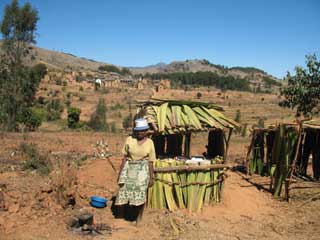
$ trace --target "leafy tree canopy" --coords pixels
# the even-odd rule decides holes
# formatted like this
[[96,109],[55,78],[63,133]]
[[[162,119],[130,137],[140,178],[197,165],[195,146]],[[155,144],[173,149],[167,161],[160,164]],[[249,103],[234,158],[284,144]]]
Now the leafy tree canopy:
[[288,72],[285,78],[288,84],[288,85],[281,90],[281,95],[286,98],[280,102],[280,106],[296,109],[297,116],[301,115],[308,116],[318,114],[320,110],[320,63],[315,53],[312,55],[306,55],[306,64],[307,68],[305,68],[298,66],[295,69],[295,75],[292,75]]
[[23,65],[23,59],[29,55],[29,50],[30,44],[35,43],[35,37],[36,25],[39,18],[37,10],[33,9],[29,3],[27,3],[20,7],[17,0],[13,0],[10,4],[5,7],[2,21],[0,23],[0,31],[3,37],[3,43],[2,45],[3,53],[0,57],[0,122],[1,126],[8,130],[14,130],[18,122],[25,118],[18,117],[27,112],[28,108],[32,107],[36,91],[39,85],[41,79],[45,73],[45,66],[39,65],[32,68]]

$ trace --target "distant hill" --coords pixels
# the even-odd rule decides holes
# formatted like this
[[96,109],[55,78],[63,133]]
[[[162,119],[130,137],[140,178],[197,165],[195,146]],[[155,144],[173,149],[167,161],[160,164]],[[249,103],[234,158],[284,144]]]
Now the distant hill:
[[148,74],[162,73],[189,72],[214,72],[220,75],[230,75],[234,77],[246,78],[251,79],[255,79],[264,77],[268,77],[275,80],[279,80],[276,78],[268,74],[264,71],[260,69],[252,67],[240,67],[240,66],[228,68],[228,67],[222,65],[210,63],[209,61],[204,59],[200,60],[195,59],[197,60],[175,61],[168,64],[161,63],[144,67],[134,67],[128,68],[135,74],[145,74],[150,73]]
[[[97,70],[99,66],[106,64],[107,63],[100,62],[90,59],[76,56],[70,53],[67,53],[49,50],[33,46],[30,47],[31,52],[34,56],[33,61],[29,60],[26,63],[29,65],[33,65],[38,63],[42,63],[46,64],[49,69],[58,69],[62,70],[66,68],[71,68],[75,70],[81,70],[86,69],[93,70]],[[0,47],[1,45],[1,40],[0,42]]]
[[[162,74],[181,73],[212,72],[222,76],[231,76],[237,78],[245,78],[251,81],[256,81],[260,82],[267,78],[277,82],[278,79],[262,70],[254,67],[243,67],[239,66],[235,67],[228,67],[221,65],[212,63],[205,59],[201,60],[174,61],[168,64],[160,63],[144,67],[128,67],[133,74],[153,74],[157,73]],[[109,63],[100,62],[83,57],[79,57],[69,53],[54,51],[33,46],[29,48],[34,56],[34,60],[27,63],[32,64],[42,63],[46,64],[49,69],[72,69],[76,71],[89,70],[98,70],[99,66],[109,64]]]

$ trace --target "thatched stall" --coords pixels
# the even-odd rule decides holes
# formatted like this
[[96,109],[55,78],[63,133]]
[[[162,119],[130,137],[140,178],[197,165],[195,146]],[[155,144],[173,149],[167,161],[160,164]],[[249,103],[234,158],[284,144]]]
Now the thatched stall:
[[[320,121],[312,120],[306,120],[298,123],[289,123],[281,124],[267,128],[257,128],[253,130],[251,142],[248,151],[246,159],[247,172],[250,174],[258,174],[264,176],[270,176],[270,189],[276,198],[280,196],[284,185],[285,187],[285,195],[286,199],[289,199],[289,184],[294,181],[300,180],[307,181],[314,181],[319,180],[320,176]],[[307,175],[307,169],[310,157],[312,157],[312,177]]]
[[[154,186],[149,190],[148,203],[149,207],[158,209],[167,208],[172,211],[178,208],[186,208],[193,211],[199,211],[206,204],[212,204],[220,201],[222,184],[224,179],[224,171],[229,167],[226,163],[229,141],[232,133],[232,129],[239,127],[238,123],[224,116],[221,112],[223,109],[216,105],[209,103],[187,101],[165,100],[153,99],[149,101],[140,102],[137,113],[138,117],[143,117],[147,119],[152,129],[152,138],[155,144],[157,159],[154,166],[155,178]],[[195,132],[208,132],[208,139],[207,150],[203,156],[190,156],[191,138],[191,134]]]

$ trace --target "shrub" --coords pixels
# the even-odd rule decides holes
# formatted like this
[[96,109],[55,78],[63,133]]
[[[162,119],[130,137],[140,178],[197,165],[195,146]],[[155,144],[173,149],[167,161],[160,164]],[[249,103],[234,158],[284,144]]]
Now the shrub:
[[18,122],[24,124],[27,130],[30,131],[35,131],[41,124],[43,120],[43,117],[39,111],[36,111],[31,108],[27,108],[22,111],[22,112],[18,117]]
[[71,104],[71,101],[69,99],[65,101],[65,104],[68,108]]
[[55,81],[56,85],[60,85],[61,87],[62,83],[62,80],[59,78],[58,77]]
[[40,154],[36,145],[32,143],[30,144],[26,143],[22,143],[19,148],[22,154],[24,160],[23,163],[23,169],[26,170],[36,170],[40,172],[42,174],[47,174],[49,173],[51,169],[51,165],[47,154],[43,155]]
[[241,117],[241,113],[239,109],[237,110],[236,111],[236,115],[234,120],[239,123],[240,123]]
[[58,90],[56,90],[52,92],[52,97],[57,97],[60,91]]
[[93,129],[97,131],[101,131],[106,130],[107,125],[106,120],[106,112],[107,110],[104,99],[102,98],[100,98],[98,104],[96,105],[96,109],[94,113],[91,116],[88,125]]
[[73,129],[77,128],[79,123],[80,119],[81,110],[78,108],[74,107],[70,107],[69,109],[68,107],[68,116],[67,120],[68,122],[68,126],[69,128],[73,128]]
[[47,121],[53,121],[59,119],[60,119],[62,113],[64,108],[62,104],[61,103],[60,99],[52,99],[52,100],[48,102],[46,106],[47,114]]
[[67,86],[68,84],[68,83],[65,79],[63,82],[63,86]]
[[82,85],[81,87],[80,85],[79,90],[79,91],[83,91],[84,90]]
[[70,163],[69,157],[56,157],[55,161],[52,162],[52,170],[50,174],[50,186],[52,190],[52,194],[51,194],[54,198],[55,202],[62,206],[64,209],[70,206],[74,206],[76,203],[76,197],[75,197],[77,190],[77,170],[75,165]]
[[45,103],[45,97],[41,96],[39,96],[38,99],[38,103],[42,105],[46,104]]
[[31,109],[34,114],[39,116],[40,117],[42,122],[47,120],[47,116],[48,114],[47,110],[43,107],[32,107]]
[[202,96],[202,93],[201,92],[197,92],[196,98],[197,97],[199,100]]
[[72,93],[70,92],[69,91],[66,95],[66,96],[68,99],[72,97]]

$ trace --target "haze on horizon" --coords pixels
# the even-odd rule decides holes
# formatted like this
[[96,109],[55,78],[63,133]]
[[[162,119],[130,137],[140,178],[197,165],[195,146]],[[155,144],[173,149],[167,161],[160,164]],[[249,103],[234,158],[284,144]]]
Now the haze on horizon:
[[[65,1],[19,0],[20,4],[28,2],[39,11],[37,46],[51,50],[64,52],[104,62],[122,66],[144,66],[156,64],[160,62],[168,63],[172,61],[191,59],[206,59],[215,64],[221,64],[229,67],[240,66],[257,67],[279,78],[284,77],[287,71],[292,71],[296,65],[305,65],[305,54],[319,53],[320,45],[320,33],[319,29],[320,17],[320,2],[315,0],[297,1],[282,0],[258,1],[251,0],[241,1],[216,1],[204,0],[194,1],[190,0],[162,1],[99,1],[71,0]],[[2,19],[5,5],[9,4],[12,0],[0,0],[0,19]]]

